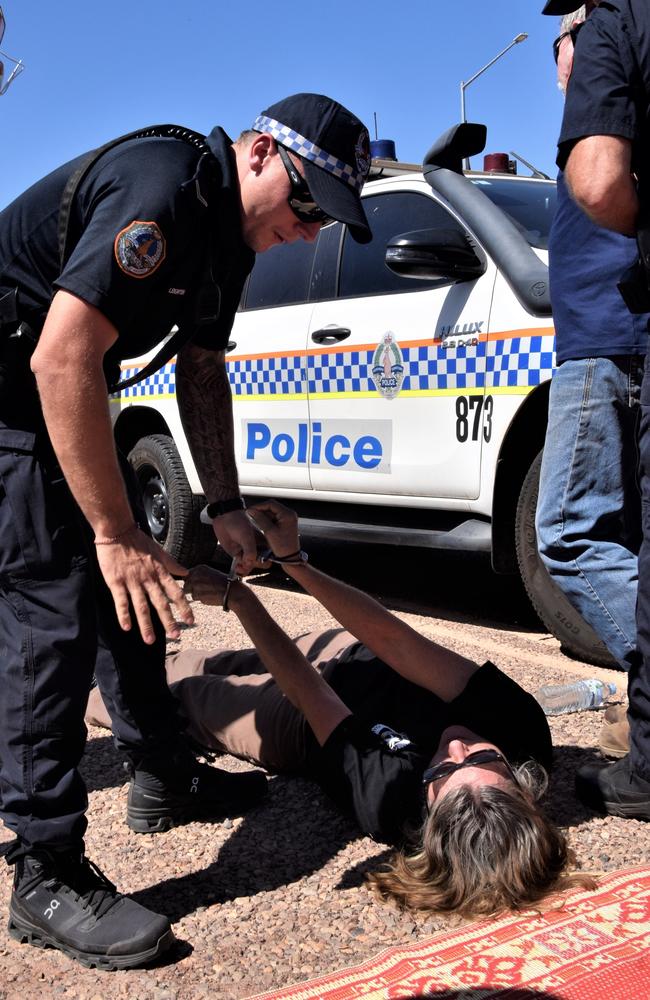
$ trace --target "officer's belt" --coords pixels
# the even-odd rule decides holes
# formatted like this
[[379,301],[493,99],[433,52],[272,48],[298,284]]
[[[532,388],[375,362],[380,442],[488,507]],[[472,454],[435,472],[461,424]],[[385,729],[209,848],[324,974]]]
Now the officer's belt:
[[23,343],[31,342],[32,348],[36,345],[38,335],[26,321],[21,321],[18,311],[18,289],[14,288],[0,296],[0,329],[3,339],[22,339]]

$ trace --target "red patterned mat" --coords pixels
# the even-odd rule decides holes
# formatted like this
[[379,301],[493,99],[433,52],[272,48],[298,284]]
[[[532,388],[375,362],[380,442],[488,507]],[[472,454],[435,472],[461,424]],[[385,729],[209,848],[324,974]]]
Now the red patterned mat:
[[440,1000],[650,1000],[650,867],[612,873],[602,878],[596,892],[573,892],[564,907],[542,915],[528,912],[470,924],[437,935],[420,944],[387,949],[369,961],[314,980],[248,999],[254,1000],[405,1000],[428,997]]

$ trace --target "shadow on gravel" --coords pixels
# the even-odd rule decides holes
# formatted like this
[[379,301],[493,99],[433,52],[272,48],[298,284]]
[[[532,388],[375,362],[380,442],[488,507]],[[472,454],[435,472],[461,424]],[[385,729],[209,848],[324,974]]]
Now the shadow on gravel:
[[379,854],[365,859],[364,859],[351,867],[343,874],[335,888],[342,890],[362,887],[365,882],[365,876],[370,873],[375,871],[392,857],[394,853],[394,848],[387,848]]
[[116,749],[111,735],[107,735],[90,739],[87,741],[83,758],[81,762],[80,769],[89,793],[109,788],[118,788],[126,782],[127,776],[123,766],[123,758]]
[[550,781],[550,787],[545,799],[545,804],[548,814],[553,821],[564,827],[577,826],[595,817],[594,811],[584,806],[576,796],[574,790],[575,773],[582,765],[596,762],[607,763],[606,759],[594,748],[581,748],[574,745],[560,745],[554,747],[554,765]]
[[[189,942],[180,938],[176,938],[171,947],[153,964],[147,967],[151,969],[161,969],[173,966],[192,955],[195,947]],[[172,995],[165,993],[165,997]]]
[[[276,889],[308,876],[319,870],[349,843],[359,837],[358,829],[332,809],[316,785],[302,779],[276,777],[269,782],[269,793],[264,804],[248,814],[217,851],[213,863],[200,871],[158,883],[132,895],[138,902],[177,921],[200,908]],[[199,836],[209,837],[209,829],[197,827]],[[173,832],[157,836],[173,836]]]

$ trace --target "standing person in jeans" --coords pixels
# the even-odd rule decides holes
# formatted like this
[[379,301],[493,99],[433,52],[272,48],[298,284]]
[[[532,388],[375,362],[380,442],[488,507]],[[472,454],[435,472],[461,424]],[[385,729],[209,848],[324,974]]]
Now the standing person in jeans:
[[[648,315],[631,315],[622,299],[616,283],[638,258],[635,239],[597,226],[572,199],[561,170],[558,176],[558,205],[549,240],[550,287],[556,336],[556,368],[550,390],[549,415],[541,473],[537,517],[538,549],[550,576],[601,639],[621,667],[628,670],[636,648],[635,611],[641,524],[636,438],[644,357],[646,352]],[[554,45],[560,89],[565,93],[572,70],[574,42],[579,29],[597,4],[588,3],[562,17],[559,36]],[[628,737],[623,709],[613,706],[600,743],[625,753]],[[555,14],[576,4],[550,0],[543,13]]]
[[[650,6],[646,0],[609,0],[600,4],[581,30],[558,145],[558,166],[564,171],[572,196],[595,223],[625,234],[638,235],[642,256],[633,281],[629,278],[620,286],[634,312],[647,308],[650,292],[648,244],[650,211],[648,150],[650,146]],[[605,767],[596,763],[579,768],[575,789],[580,798],[597,810],[620,816],[650,820],[650,377],[647,360],[641,391],[641,409],[638,438],[641,479],[643,543],[640,550],[637,607],[637,656],[632,659],[628,676],[628,718],[630,725],[630,752],[625,758]]]

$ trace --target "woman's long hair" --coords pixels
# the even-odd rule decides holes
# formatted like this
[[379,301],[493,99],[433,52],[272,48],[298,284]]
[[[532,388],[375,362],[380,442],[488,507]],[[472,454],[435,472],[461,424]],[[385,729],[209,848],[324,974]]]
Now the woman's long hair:
[[490,916],[504,911],[528,908],[552,892],[578,885],[588,889],[595,884],[592,878],[581,874],[565,875],[565,870],[573,859],[564,834],[548,820],[537,803],[546,788],[546,773],[531,762],[517,769],[517,782],[510,790],[494,785],[462,785],[436,800],[421,827],[412,850],[397,852],[383,869],[368,876],[373,889],[381,898],[392,898],[404,907],[440,912],[452,912],[463,917]]

